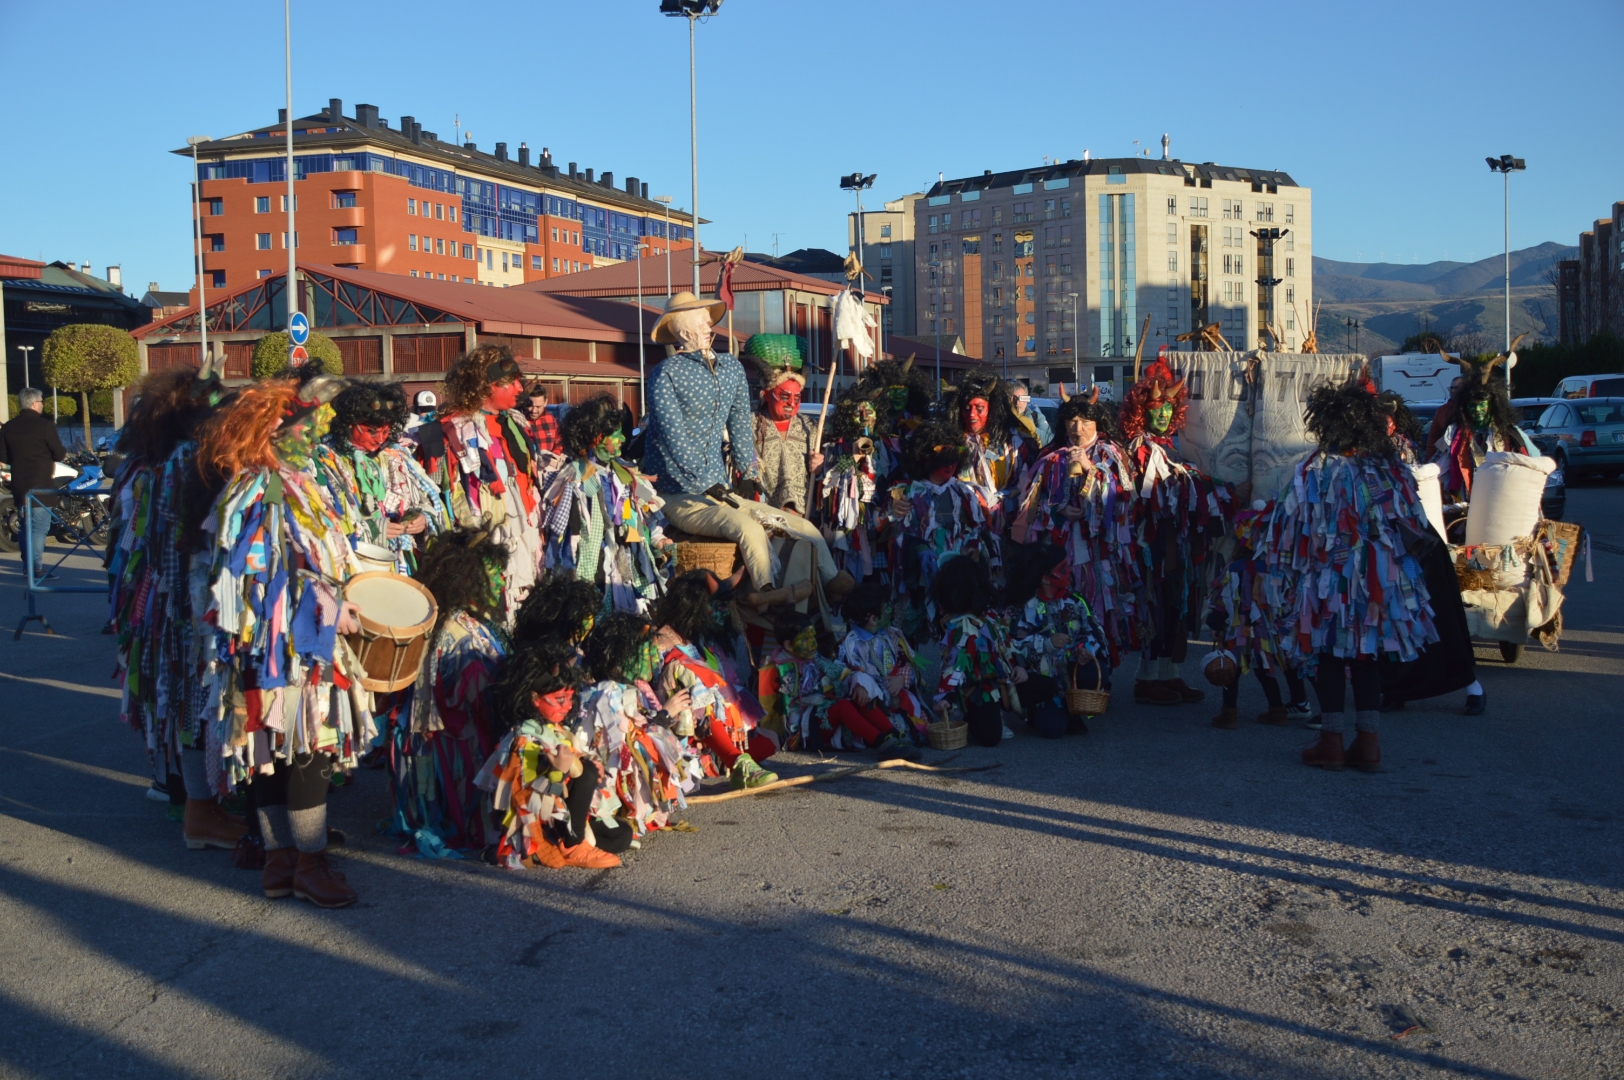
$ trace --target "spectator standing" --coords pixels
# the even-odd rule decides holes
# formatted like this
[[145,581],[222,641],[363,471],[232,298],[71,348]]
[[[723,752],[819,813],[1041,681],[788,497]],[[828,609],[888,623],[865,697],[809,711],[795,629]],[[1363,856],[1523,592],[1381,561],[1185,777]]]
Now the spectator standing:
[[37,575],[42,564],[52,516],[49,506],[29,506],[25,498],[32,489],[54,489],[54,465],[66,457],[55,423],[43,418],[43,394],[40,389],[29,387],[18,392],[19,414],[0,428],[0,459],[11,466],[10,488],[32,553]]
[[563,454],[563,449],[558,421],[548,410],[549,396],[546,387],[537,381],[527,389],[527,400],[525,404],[526,430],[533,446],[538,451],[548,451],[555,454]]

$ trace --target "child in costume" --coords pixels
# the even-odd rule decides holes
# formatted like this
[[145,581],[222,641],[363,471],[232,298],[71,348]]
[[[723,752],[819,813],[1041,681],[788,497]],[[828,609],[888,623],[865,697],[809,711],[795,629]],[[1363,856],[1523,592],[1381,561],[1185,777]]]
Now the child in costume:
[[1062,694],[1069,688],[1110,690],[1111,653],[1107,640],[1084,600],[1071,592],[1072,570],[1064,547],[1041,543],[1012,548],[1005,599],[1010,610],[1008,651],[1012,662],[1027,674],[1014,688],[1029,722],[1044,738],[1060,738],[1070,730],[1086,735],[1087,725],[1084,717],[1068,717]]
[[444,857],[462,851],[483,849],[488,842],[482,795],[473,781],[495,748],[493,689],[509,647],[502,625],[505,609],[502,576],[508,553],[481,530],[455,528],[434,538],[419,561],[418,579],[434,596],[438,612],[427,655],[407,706],[391,715],[385,754],[396,808],[390,831],[404,840],[403,854],[413,849],[425,857]]
[[[1369,383],[1357,375],[1343,386],[1320,386],[1309,397],[1305,423],[1319,448],[1297,466],[1269,521],[1267,538],[1270,605],[1280,622],[1279,637],[1285,662],[1317,665],[1315,684],[1323,715],[1320,741],[1302,753],[1304,763],[1336,770],[1348,763],[1372,772],[1380,765],[1378,730],[1381,678],[1377,663],[1383,656],[1411,662],[1427,644],[1438,640],[1422,568],[1408,548],[1437,539],[1423,509],[1413,475],[1397,454],[1388,427],[1389,416]],[[1342,723],[1346,671],[1351,672],[1358,735],[1344,750]]]
[[902,569],[894,582],[897,593],[905,598],[904,630],[916,633],[926,618],[938,569],[949,557],[972,552],[989,562],[995,555],[990,524],[992,511],[982,490],[966,482],[959,475],[968,459],[968,451],[958,426],[938,420],[929,420],[916,427],[903,443],[904,466],[912,482],[892,487],[890,511],[894,564]]
[[439,489],[401,441],[408,408],[404,391],[397,383],[355,383],[345,388],[333,401],[334,413],[323,453],[318,458],[322,472],[341,474],[345,488],[357,504],[355,542],[376,551],[388,550],[397,572],[410,576],[416,563],[416,538],[427,539],[447,528],[449,515]]
[[1063,546],[1072,576],[1071,590],[1081,595],[1106,634],[1112,666],[1119,664],[1125,651],[1139,646],[1137,600],[1143,586],[1134,538],[1139,510],[1135,470],[1117,440],[1115,411],[1100,401],[1097,386],[1086,396],[1071,396],[1063,402],[1055,418],[1059,438],[1026,474],[1012,538],[1021,543],[1045,542]]
[[326,792],[336,771],[350,769],[374,735],[367,694],[352,677],[359,668],[340,635],[358,630],[353,605],[342,599],[342,586],[354,570],[347,523],[309,467],[322,429],[320,413],[342,383],[319,376],[301,386],[289,379],[252,385],[210,419],[199,441],[196,466],[207,482],[225,482],[205,523],[207,580],[202,618],[211,628],[207,713],[216,728],[231,783],[240,784],[251,778],[265,852],[261,887],[268,898],[295,895],[323,907],[348,906],[358,896],[327,860]]
[[790,607],[775,611],[774,629],[779,645],[760,672],[760,697],[768,712],[768,723],[780,723],[786,734],[785,745],[791,748],[846,750],[873,748],[890,757],[903,752],[906,745],[882,707],[860,686],[856,698],[840,696],[852,672],[839,660],[823,655],[814,621]]
[[495,689],[500,743],[475,780],[479,787],[489,792],[502,832],[492,856],[497,864],[513,869],[535,866],[605,869],[622,865],[617,853],[629,849],[632,831],[616,819],[620,801],[604,785],[604,771],[592,750],[590,736],[580,728],[578,689],[584,676],[575,664],[574,650],[560,640],[537,642],[512,654]]
[[533,458],[524,418],[514,409],[522,387],[522,373],[506,346],[481,345],[459,358],[445,374],[445,396],[434,419],[423,422],[415,431],[418,459],[439,489],[456,524],[488,527],[493,540],[503,545],[510,555],[506,571],[508,616],[533,586],[543,559],[540,521],[539,472],[549,471],[557,463],[549,453],[545,468]]
[[890,728],[908,735],[915,744],[924,744],[928,725],[935,720],[916,688],[920,679],[914,651],[902,631],[891,624],[890,590],[882,584],[869,582],[858,587],[844,602],[842,611],[850,630],[840,644],[839,658],[848,670],[842,698],[877,726],[878,715],[887,717]]
[[985,564],[962,554],[949,559],[942,565],[933,586],[935,602],[943,621],[941,673],[933,701],[939,714],[968,723],[968,738],[980,746],[993,746],[1014,735],[1002,721],[1002,709],[1015,707],[1010,687],[1026,680],[1026,672],[1012,661],[1004,628],[989,615],[995,597]]
[[514,614],[511,638],[515,648],[541,641],[561,638],[579,654],[581,645],[594,626],[596,618],[603,607],[602,593],[596,586],[579,578],[573,570],[550,568],[545,571]]
[[573,570],[580,580],[602,586],[605,605],[614,610],[644,613],[666,580],[669,543],[663,535],[662,501],[647,478],[619,456],[625,440],[619,406],[605,394],[573,407],[561,425],[566,462],[547,477],[542,501],[547,566]]

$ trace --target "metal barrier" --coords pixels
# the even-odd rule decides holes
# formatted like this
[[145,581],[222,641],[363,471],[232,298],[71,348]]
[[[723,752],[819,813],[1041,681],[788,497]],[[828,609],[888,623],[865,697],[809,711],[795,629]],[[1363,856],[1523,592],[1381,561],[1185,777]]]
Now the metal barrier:
[[[83,547],[92,554],[101,555],[92,543],[93,533],[85,533],[62,519],[56,509],[41,501],[35,491],[30,491],[21,510],[22,515],[20,535],[25,539],[21,553],[27,579],[27,612],[16,628],[13,641],[19,641],[26,626],[31,621],[39,621],[47,634],[54,635],[54,630],[45,615],[36,610],[35,593],[108,593],[108,585],[90,586],[56,585],[48,584],[67,558]],[[54,565],[47,568],[44,577],[37,577],[33,554],[33,509],[37,506],[51,511],[52,524],[60,527],[73,542],[66,551],[62,552]],[[96,493],[109,492],[110,484],[105,483]],[[49,494],[53,496],[60,494],[61,489],[53,489]]]

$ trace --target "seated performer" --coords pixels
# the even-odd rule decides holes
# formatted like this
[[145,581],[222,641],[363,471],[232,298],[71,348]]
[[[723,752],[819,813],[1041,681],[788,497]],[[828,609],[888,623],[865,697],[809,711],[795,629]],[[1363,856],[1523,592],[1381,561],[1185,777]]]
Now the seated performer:
[[327,439],[335,467],[343,473],[359,504],[353,541],[392,551],[396,571],[410,576],[416,561],[416,540],[424,540],[447,527],[448,515],[439,489],[401,442],[408,409],[404,392],[398,384],[354,382],[344,389],[332,403],[334,413]]
[[1463,358],[1459,362],[1463,370],[1462,384],[1435,416],[1429,434],[1429,459],[1440,467],[1439,483],[1443,492],[1461,502],[1469,501],[1473,476],[1489,452],[1505,452],[1538,455],[1539,451],[1529,443],[1517,425],[1516,411],[1510,402],[1505,378],[1493,378],[1494,369],[1508,359],[1504,354],[1481,361]]
[[1061,738],[1069,729],[1085,735],[1088,730],[1084,717],[1067,717],[1062,694],[1072,688],[1110,690],[1111,654],[1104,634],[1083,600],[1071,593],[1071,569],[1063,547],[1040,543],[1011,549],[1006,602],[1011,612],[1008,649],[1012,660],[1027,673],[1015,689],[1029,722],[1044,738]]
[[602,587],[606,608],[637,613],[646,610],[668,576],[669,543],[663,535],[662,501],[647,478],[619,456],[625,440],[619,406],[605,394],[576,406],[566,416],[560,429],[567,462],[547,477],[542,502],[547,566],[572,569],[579,579]]
[[893,562],[901,571],[894,577],[895,590],[907,600],[903,615],[904,631],[918,634],[930,609],[933,583],[940,567],[949,557],[972,552],[987,562],[995,555],[989,544],[991,512],[982,489],[963,481],[958,474],[969,454],[958,426],[941,420],[927,420],[908,435],[903,444],[903,461],[910,482],[892,487],[890,510]]
[[822,467],[824,456],[813,443],[818,425],[815,418],[801,414],[801,396],[805,385],[798,339],[791,335],[754,335],[745,344],[745,358],[757,366],[763,383],[759,410],[754,419],[754,445],[761,476],[760,495],[768,504],[808,517],[810,513],[810,478]]
[[[766,594],[774,589],[773,559],[763,518],[794,539],[814,543],[817,573],[827,591],[840,573],[818,528],[801,516],[751,506],[761,476],[754,450],[754,429],[746,378],[737,358],[711,349],[714,323],[726,309],[721,301],[704,301],[685,291],[672,297],[651,335],[654,342],[676,346],[649,379],[648,428],[643,466],[666,501],[665,514],[672,527],[692,535],[724,538],[736,543],[756,594]],[[732,485],[732,477],[724,456],[724,439],[728,444],[743,496],[738,505],[706,495],[707,491]],[[830,591],[843,595],[844,581]]]
[[925,743],[928,724],[935,720],[916,689],[919,679],[912,648],[903,632],[891,623],[890,588],[878,582],[864,582],[847,597],[841,609],[850,630],[840,644],[839,658],[848,670],[843,697],[871,717],[869,710],[881,711],[890,718],[892,728],[907,734],[916,745]]
[[510,637],[515,647],[539,641],[560,638],[579,652],[586,637],[594,627],[596,618],[603,608],[603,595],[593,584],[581,580],[572,570],[546,569],[515,613]]
[[986,564],[968,556],[956,556],[943,563],[932,588],[943,623],[940,677],[934,698],[939,714],[968,723],[968,740],[988,748],[1014,735],[1002,721],[1002,709],[1015,709],[1010,686],[1026,681],[1027,673],[1012,662],[1004,628],[988,614],[995,600]]

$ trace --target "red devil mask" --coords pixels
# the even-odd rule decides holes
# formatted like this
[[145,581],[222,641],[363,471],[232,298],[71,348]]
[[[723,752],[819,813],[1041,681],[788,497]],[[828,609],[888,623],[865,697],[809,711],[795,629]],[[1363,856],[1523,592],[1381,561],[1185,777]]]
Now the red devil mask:
[[521,385],[516,379],[494,385],[489,390],[484,406],[486,410],[493,412],[505,411],[514,408],[520,395]]
[[961,427],[970,434],[980,434],[986,429],[989,413],[989,404],[985,398],[975,397],[966,402],[961,411]]
[[561,723],[567,718],[573,707],[575,692],[573,688],[562,688],[546,695],[532,694],[532,700],[542,720],[549,723]]
[[1066,595],[1070,589],[1071,579],[1070,565],[1063,559],[1045,574],[1039,586],[1039,596],[1046,601],[1058,599]]
[[368,453],[374,453],[383,447],[387,441],[390,431],[389,425],[363,425],[357,424],[350,429],[349,442],[356,448]]
[[768,415],[776,421],[786,421],[791,419],[799,412],[802,390],[800,383],[793,379],[787,379],[764,392],[764,406]]

